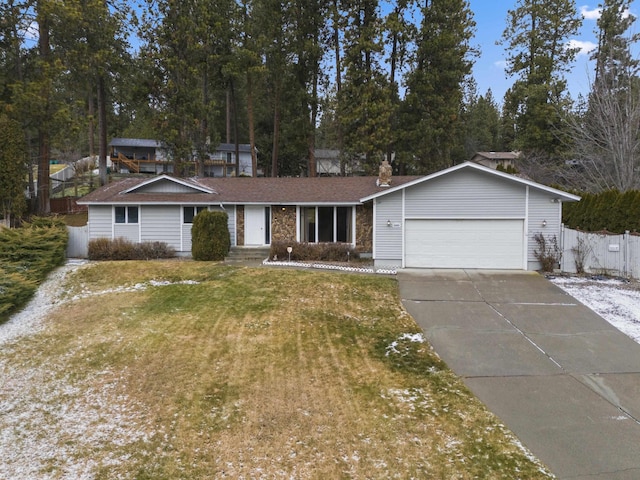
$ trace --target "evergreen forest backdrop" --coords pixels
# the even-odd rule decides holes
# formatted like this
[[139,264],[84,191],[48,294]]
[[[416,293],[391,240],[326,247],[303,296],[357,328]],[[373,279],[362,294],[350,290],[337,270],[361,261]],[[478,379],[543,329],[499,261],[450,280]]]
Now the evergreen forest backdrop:
[[[573,0],[519,0],[502,24],[502,40],[512,85],[503,98],[494,98],[491,91],[478,92],[471,71],[478,52],[474,45],[475,19],[467,0],[289,0],[155,0],[136,4],[123,0],[4,0],[0,6],[0,200],[4,215],[25,209],[21,186],[37,165],[37,178],[48,178],[51,159],[67,161],[98,154],[101,185],[107,181],[107,141],[113,137],[150,138],[165,141],[176,165],[188,158],[203,159],[209,146],[224,142],[257,146],[256,167],[269,176],[315,176],[315,150],[322,148],[339,149],[342,168],[357,160],[371,174],[385,157],[391,161],[395,174],[427,174],[471,158],[476,151],[522,151],[518,169],[534,180],[595,193],[613,189],[623,192],[640,188],[640,101],[639,62],[632,52],[638,39],[629,0],[603,0],[597,27],[598,46],[592,53],[595,65],[589,95],[573,99],[564,79],[578,52],[567,45],[583,21]],[[49,212],[49,182],[38,182],[37,212]]]

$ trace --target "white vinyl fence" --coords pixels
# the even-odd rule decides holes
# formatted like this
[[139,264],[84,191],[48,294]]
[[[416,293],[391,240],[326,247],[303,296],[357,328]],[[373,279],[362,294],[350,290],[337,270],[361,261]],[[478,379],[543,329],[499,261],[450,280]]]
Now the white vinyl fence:
[[576,273],[581,270],[586,273],[612,275],[625,277],[640,278],[640,235],[631,235],[628,231],[624,234],[609,234],[586,232],[563,228],[562,233],[562,248],[561,271],[569,273]]
[[88,242],[89,244],[88,225],[78,227],[73,227],[67,226],[67,229],[69,236],[66,253],[67,258],[88,258]]

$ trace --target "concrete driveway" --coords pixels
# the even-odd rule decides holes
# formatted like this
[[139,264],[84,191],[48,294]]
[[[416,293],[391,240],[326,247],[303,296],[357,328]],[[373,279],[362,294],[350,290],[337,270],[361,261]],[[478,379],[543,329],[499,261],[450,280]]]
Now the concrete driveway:
[[535,272],[460,270],[428,270],[406,269],[398,272],[399,287],[404,306],[419,324],[436,351],[452,370],[462,377],[467,385],[559,479],[640,479],[640,346],[586,307]]

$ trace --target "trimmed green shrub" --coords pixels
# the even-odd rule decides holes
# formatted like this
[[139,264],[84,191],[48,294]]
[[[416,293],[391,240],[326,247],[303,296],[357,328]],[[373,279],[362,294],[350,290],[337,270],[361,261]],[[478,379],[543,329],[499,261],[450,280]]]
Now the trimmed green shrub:
[[88,256],[90,260],[145,260],[167,258],[171,258],[175,257],[175,250],[163,242],[149,242],[135,243],[123,238],[110,239],[106,238],[100,238],[89,241]]
[[228,217],[225,212],[215,211],[203,210],[194,217],[192,228],[192,256],[194,260],[203,261],[219,261],[224,260],[230,249],[230,235],[228,227]]
[[621,193],[616,190],[608,190],[597,194],[585,193],[576,193],[582,197],[581,202],[570,202],[563,205],[563,222],[568,228],[597,232],[604,231],[614,233],[623,233],[627,231],[636,232],[640,231],[640,192],[635,190]]
[[68,237],[66,226],[55,218],[34,218],[30,223],[26,223],[20,228],[12,229],[0,228],[0,322],[4,321],[27,302],[38,286],[54,268],[64,263],[65,259],[65,253]]
[[322,243],[272,242],[270,250],[270,259],[275,259],[286,262],[289,258],[288,247],[292,247],[291,257],[291,261],[319,261],[342,262],[359,259],[359,254],[351,245],[342,243]]

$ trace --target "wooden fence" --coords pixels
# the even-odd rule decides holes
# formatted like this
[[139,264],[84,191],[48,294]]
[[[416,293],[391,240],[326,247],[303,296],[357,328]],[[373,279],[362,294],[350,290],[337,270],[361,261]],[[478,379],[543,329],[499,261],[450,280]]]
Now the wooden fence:
[[78,197],[63,197],[61,198],[54,198],[50,199],[50,207],[51,213],[63,214],[76,213],[87,211],[87,205],[78,205],[77,203]]
[[562,248],[561,271],[569,273],[577,273],[581,271],[587,273],[612,275],[640,279],[640,236],[627,232],[623,234],[617,234],[586,232],[563,228],[561,242]]

